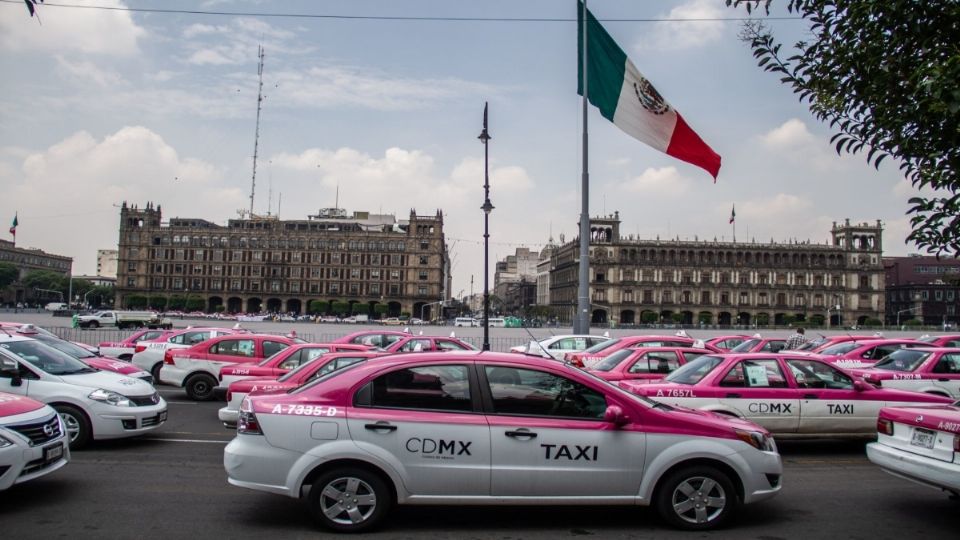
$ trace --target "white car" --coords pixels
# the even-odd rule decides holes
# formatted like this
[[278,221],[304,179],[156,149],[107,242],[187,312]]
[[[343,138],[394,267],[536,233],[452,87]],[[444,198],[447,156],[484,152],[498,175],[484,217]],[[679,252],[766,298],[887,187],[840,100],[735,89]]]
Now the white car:
[[525,345],[512,347],[509,352],[531,354],[538,355],[559,360],[563,360],[565,353],[576,352],[581,352],[594,345],[610,340],[609,336],[583,335],[557,335],[538,341],[532,341]]
[[236,333],[236,330],[221,328],[188,328],[158,341],[145,341],[138,343],[131,360],[133,364],[148,372],[152,375],[155,382],[161,381],[159,375],[163,364],[165,352],[169,349],[184,349],[217,336]]
[[68,463],[70,456],[65,430],[62,422],[54,409],[49,406],[35,400],[21,396],[0,392],[0,492],[14,485],[31,480],[58,470]]
[[76,449],[94,439],[108,439],[135,436],[155,429],[167,420],[167,405],[152,386],[144,381],[93,368],[68,355],[31,338],[0,334],[0,391],[29,397],[51,405],[59,414],[69,435],[70,445]]

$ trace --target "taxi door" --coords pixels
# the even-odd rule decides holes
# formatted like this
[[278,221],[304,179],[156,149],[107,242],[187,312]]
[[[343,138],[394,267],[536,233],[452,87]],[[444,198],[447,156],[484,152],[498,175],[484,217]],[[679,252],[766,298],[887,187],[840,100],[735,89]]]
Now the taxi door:
[[471,389],[471,379],[475,379],[471,366],[455,364],[394,369],[373,379],[356,393],[354,407],[348,412],[348,426],[352,440],[361,448],[397,468],[405,487],[412,495],[443,496],[488,496],[490,489],[490,433],[485,417],[479,410],[479,398]]
[[800,404],[797,390],[789,384],[776,358],[751,358],[738,361],[717,381],[716,395],[719,403],[737,412],[742,416],[762,426],[775,433],[792,433],[797,432],[800,420]]
[[876,391],[857,391],[851,378],[842,372],[825,363],[797,358],[787,358],[786,361],[797,384],[800,394],[800,433],[871,433],[876,431],[876,419],[883,404],[883,396]]
[[956,398],[960,397],[960,353],[944,353],[940,357],[930,371],[932,377],[934,386],[942,389],[947,392],[949,396]]
[[492,461],[491,495],[495,497],[633,497],[638,493],[644,464],[645,434],[619,430],[603,419],[607,404],[606,395],[573,380],[550,372],[532,369],[478,364],[490,429]]
[[[36,373],[25,365],[26,363],[20,359],[15,359],[13,354],[9,358],[3,354],[0,354],[0,361],[5,369],[0,370],[0,392],[4,392],[24,396],[29,396],[31,381],[38,381],[41,377]],[[15,363],[20,383],[15,385],[13,379],[12,367]],[[43,401],[42,397],[36,397],[37,400]]]

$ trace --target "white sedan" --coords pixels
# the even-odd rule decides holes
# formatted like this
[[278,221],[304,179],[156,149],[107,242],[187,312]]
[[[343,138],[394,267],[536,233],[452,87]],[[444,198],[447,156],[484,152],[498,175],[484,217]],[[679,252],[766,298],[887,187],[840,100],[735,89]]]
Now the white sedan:
[[0,392],[0,492],[14,485],[54,472],[69,462],[70,455],[63,425],[55,410],[40,402],[21,396]]
[[599,343],[609,340],[609,336],[583,335],[556,335],[539,341],[532,341],[525,345],[512,347],[509,352],[537,355],[558,360],[563,360],[565,353],[574,352],[580,352]]

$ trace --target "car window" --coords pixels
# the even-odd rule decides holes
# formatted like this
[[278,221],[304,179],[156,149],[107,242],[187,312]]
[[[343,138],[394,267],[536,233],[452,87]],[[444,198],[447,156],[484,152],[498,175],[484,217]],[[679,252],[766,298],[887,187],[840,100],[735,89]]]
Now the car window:
[[308,380],[312,380],[341,369],[343,368],[366,360],[366,357],[340,357],[328,362],[315,372]]
[[369,334],[355,337],[350,340],[350,343],[368,345],[379,347],[384,347],[388,342],[384,339],[386,336],[379,334]]
[[853,389],[853,380],[838,370],[824,363],[809,360],[795,359],[787,359],[787,363],[793,373],[799,387],[804,388],[845,389]]
[[250,357],[254,357],[254,341],[250,339],[230,339],[217,342],[211,345],[208,350],[212,354],[216,354],[232,356]]
[[430,339],[411,339],[399,347],[398,351],[403,352],[410,352],[429,351],[433,349]]
[[651,352],[646,354],[635,362],[629,369],[629,373],[654,373],[667,374],[677,369],[680,364],[676,353],[671,351],[663,351],[659,352]]
[[942,355],[933,368],[933,373],[956,374],[960,374],[960,354],[956,353],[948,353]]
[[720,386],[727,387],[756,388],[787,388],[787,383],[779,364],[775,359],[752,359],[738,362],[734,367],[730,369],[720,382]]
[[[64,375],[90,373],[97,371],[67,354],[34,340],[27,341],[16,341],[0,344],[0,348],[18,357],[21,362],[25,362],[51,375]],[[30,375],[21,365],[20,372],[26,378],[38,378]]]
[[758,339],[749,339],[744,341],[732,349],[731,352],[749,352],[761,341]]
[[468,350],[459,343],[451,340],[436,340],[435,342],[436,348],[443,351],[450,350]]
[[929,357],[930,353],[909,349],[901,349],[891,353],[874,365],[873,368],[894,371],[913,371],[925,361]]
[[666,381],[681,384],[693,385],[700,381],[718,365],[723,362],[722,358],[710,355],[704,355],[680,367],[665,378]]
[[608,339],[588,348],[583,352],[590,353],[595,353],[600,352],[619,343],[621,339]]
[[289,345],[285,343],[266,340],[262,341],[263,355],[266,356],[271,356],[287,348]]
[[355,400],[355,405],[379,408],[391,408],[464,412],[473,411],[467,367],[462,365],[441,365],[409,368],[396,370],[379,376],[358,391]]
[[485,371],[493,403],[493,414],[602,419],[606,410],[606,399],[602,394],[570,379],[542,371],[501,366],[485,366]]
[[771,340],[764,344],[764,346],[757,352],[770,352],[775,353],[781,351],[785,346],[785,341]]
[[847,353],[860,346],[858,343],[850,341],[852,342],[845,342],[837,344],[825,348],[819,353],[826,355],[842,355]]
[[612,353],[597,362],[590,368],[595,371],[602,371],[607,372],[613,369],[628,357],[636,352],[634,349],[622,349]]
[[587,339],[589,347],[592,347],[605,342],[609,340],[609,338],[597,337],[592,337]]
[[684,363],[689,362],[700,357],[706,353],[698,352],[691,352],[687,351],[682,353],[684,358]]
[[146,341],[155,339],[161,336],[164,333],[161,331],[148,331],[139,336],[133,340],[134,343],[138,343],[141,341]]

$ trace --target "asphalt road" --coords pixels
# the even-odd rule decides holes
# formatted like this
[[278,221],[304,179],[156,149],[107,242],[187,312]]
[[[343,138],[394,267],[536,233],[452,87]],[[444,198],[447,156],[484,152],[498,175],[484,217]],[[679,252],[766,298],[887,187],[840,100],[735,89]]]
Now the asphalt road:
[[[180,389],[160,387],[169,404],[170,420],[154,433],[138,439],[100,442],[74,454],[71,464],[56,473],[0,493],[0,539],[103,538],[311,538],[328,535],[314,526],[304,506],[297,500],[228,486],[222,464],[222,449],[233,434],[220,426],[215,414],[221,403],[195,403],[187,400]],[[687,533],[669,529],[648,508],[408,507],[396,509],[383,528],[369,536],[388,539],[431,538],[494,538],[500,540],[594,536],[600,538],[753,538],[766,540],[801,538],[898,539],[957,538],[960,527],[960,502],[951,501],[942,493],[882,473],[866,459],[863,442],[823,441],[779,442],[785,463],[784,488],[778,498],[744,507],[738,519],[726,529],[705,533]]]

